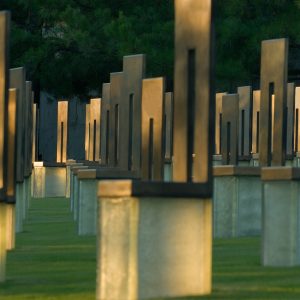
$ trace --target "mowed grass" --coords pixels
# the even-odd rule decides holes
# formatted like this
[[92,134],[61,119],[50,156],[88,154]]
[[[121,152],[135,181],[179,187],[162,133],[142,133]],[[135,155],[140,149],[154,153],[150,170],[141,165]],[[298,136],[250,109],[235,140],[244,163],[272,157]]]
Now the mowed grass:
[[300,299],[300,267],[285,268],[271,267],[262,267],[260,261],[260,238],[237,238],[239,239],[214,240],[213,263],[213,291],[210,296],[198,297],[184,297],[176,298],[176,300],[218,299],[227,300],[240,300],[247,299],[266,300],[264,299],[279,300]]
[[[96,242],[95,237],[77,237],[76,226],[69,209],[69,203],[65,198],[55,199],[32,199],[32,204],[24,228],[24,232],[17,235],[16,249],[8,253],[7,270],[7,282],[0,285],[0,299],[10,300],[33,299],[84,300],[95,299],[96,257]],[[253,299],[271,299],[277,300],[300,299],[300,268],[268,268],[260,266],[260,238],[239,238],[239,239],[214,240],[213,263],[213,292],[211,296],[175,298],[179,300],[214,299],[230,300]]]
[[64,198],[50,198],[48,199],[33,199],[29,213],[24,226],[24,232],[16,235],[16,249],[8,253],[7,268],[7,282],[0,285],[0,299],[10,300],[37,299],[52,299],[71,300],[95,299],[96,257],[96,241],[95,237],[79,237],[76,233],[76,225],[73,221],[69,206],[69,202]]

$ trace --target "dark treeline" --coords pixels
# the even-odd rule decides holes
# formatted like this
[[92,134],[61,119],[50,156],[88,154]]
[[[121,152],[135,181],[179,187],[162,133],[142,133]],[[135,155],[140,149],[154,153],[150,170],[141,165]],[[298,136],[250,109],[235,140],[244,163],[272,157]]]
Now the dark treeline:
[[[174,0],[108,0],[0,0],[0,9],[8,9],[12,11],[11,67],[26,66],[28,77],[34,81],[36,91],[45,90],[59,97],[79,96],[83,99],[100,92],[102,83],[109,81],[109,72],[120,71],[122,67],[122,56],[130,54],[147,53],[147,76],[158,76],[165,75],[168,79],[168,88],[172,90],[173,70],[173,38]],[[290,37],[290,79],[299,79],[300,69],[300,6],[299,1],[289,0],[221,0],[216,2],[216,62],[217,90],[233,91],[237,85],[246,84],[256,85],[259,77],[260,57],[260,46],[263,39]]]

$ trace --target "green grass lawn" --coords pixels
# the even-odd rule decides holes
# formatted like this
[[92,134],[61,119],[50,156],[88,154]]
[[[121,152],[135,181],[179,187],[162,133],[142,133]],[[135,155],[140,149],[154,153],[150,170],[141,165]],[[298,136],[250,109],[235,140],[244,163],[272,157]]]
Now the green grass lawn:
[[[33,200],[29,214],[24,227],[24,232],[17,235],[16,249],[8,254],[7,269],[7,282],[0,285],[0,300],[40,299],[83,300],[95,299],[95,280],[96,272],[95,237],[78,237],[76,233],[76,226],[69,211],[69,204],[65,198],[60,199],[39,199]],[[233,300],[250,299],[300,299],[300,268],[264,268],[260,266],[260,238],[242,238],[240,239],[216,240],[214,244],[213,263],[213,292],[211,296],[201,297],[177,298],[181,300],[186,299],[227,299]]]
[[0,299],[10,300],[37,299],[59,299],[63,300],[74,299],[95,299],[95,282],[96,270],[95,237],[78,237],[76,233],[76,225],[71,216],[68,201],[64,198],[53,198],[51,199],[38,199],[32,200],[31,208],[25,224],[23,233],[17,234],[16,241],[16,249],[8,254],[7,269],[7,283],[0,285]]

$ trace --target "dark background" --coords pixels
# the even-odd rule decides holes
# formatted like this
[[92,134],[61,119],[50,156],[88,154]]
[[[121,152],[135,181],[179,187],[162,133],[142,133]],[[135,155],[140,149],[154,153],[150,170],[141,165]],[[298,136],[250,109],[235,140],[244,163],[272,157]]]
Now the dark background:
[[[73,145],[69,150],[68,157],[82,159],[84,155],[84,105],[90,97],[101,96],[102,82],[109,82],[109,73],[122,70],[122,56],[132,54],[145,53],[147,57],[147,76],[166,76],[168,92],[173,90],[174,0],[108,0],[0,0],[0,9],[10,9],[12,14],[11,55],[10,62],[11,67],[26,66],[27,80],[32,80],[35,93],[35,101],[40,107],[41,119],[40,126],[44,133],[40,138],[39,151],[43,160],[53,160],[56,133],[56,100],[61,99],[70,99],[69,110],[69,143]],[[215,21],[216,27],[216,91],[236,92],[237,86],[250,85],[259,89],[260,52],[261,40],[286,37],[290,40],[289,59],[289,81],[300,82],[300,0],[217,0],[216,5]],[[44,97],[44,92],[53,97]]]

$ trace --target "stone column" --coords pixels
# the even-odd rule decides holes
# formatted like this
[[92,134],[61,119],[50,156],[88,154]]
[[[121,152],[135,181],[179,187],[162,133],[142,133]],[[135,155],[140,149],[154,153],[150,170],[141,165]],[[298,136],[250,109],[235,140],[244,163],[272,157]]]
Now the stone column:
[[76,163],[76,161],[74,160],[67,160],[66,165],[66,198],[70,198],[71,179],[70,174],[70,170],[71,166],[75,165]]
[[174,108],[173,93],[169,92],[165,94],[164,113],[164,124],[163,128],[164,132],[164,166],[164,181],[172,181],[173,177],[173,165],[172,161],[173,151],[173,120]]
[[268,167],[262,169],[263,191],[263,195],[262,236],[262,264],[265,266],[300,266],[300,227],[299,223],[300,217],[300,171],[298,168],[286,167]]
[[45,168],[43,164],[43,162],[34,162],[33,179],[33,198],[44,198],[45,196]]
[[[201,295],[210,293],[211,287],[212,226],[212,203],[210,198],[197,198],[191,194],[183,197],[176,192],[176,184],[167,185],[169,196],[163,193],[156,192],[152,195],[151,190],[156,191],[158,187],[149,183],[134,182],[129,180],[122,181],[101,181],[98,186],[98,228],[97,269],[97,286],[96,299],[108,299],[113,300],[126,299],[130,300],[185,296],[190,295]],[[170,195],[175,192],[176,198]],[[143,197],[143,191],[147,191]],[[184,185],[179,187],[185,189]]]
[[261,209],[262,205],[262,187],[260,177],[260,168],[254,167],[220,166],[214,166],[214,193],[213,197],[214,201],[214,237],[218,238],[222,238],[246,236],[256,236],[261,234],[261,217],[262,213]]
[[45,197],[65,197],[66,195],[66,166],[63,162],[63,164],[44,164],[45,166]]
[[6,249],[9,250],[13,250],[15,247],[15,204],[7,204],[6,207]]
[[77,175],[79,187],[78,212],[78,235],[96,235],[97,213],[97,187],[96,170],[90,169],[88,170],[80,170]]
[[79,187],[77,175],[79,170],[82,169],[88,169],[88,166],[83,166],[83,165],[81,166],[72,166],[71,169],[72,191],[71,189],[71,208],[73,213],[73,217],[75,221],[78,219],[78,210],[79,192]]
[[[68,177],[69,176],[70,186],[70,207],[71,211],[73,211],[74,197],[74,175],[72,171],[73,167],[74,168],[83,166],[83,163],[75,163],[69,166],[67,164],[67,179]],[[69,173],[69,175],[68,176],[68,171]],[[69,171],[68,170],[69,168]],[[67,180],[68,182],[68,179]]]
[[16,186],[16,197],[15,216],[16,219],[15,226],[16,233],[19,233],[23,231],[23,220],[24,194],[24,187],[23,183],[17,183]]

